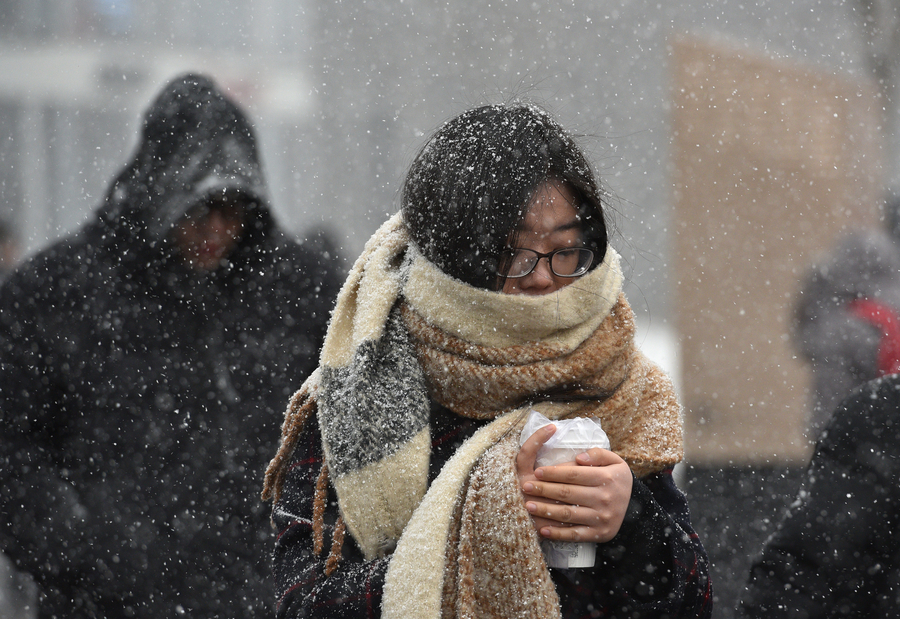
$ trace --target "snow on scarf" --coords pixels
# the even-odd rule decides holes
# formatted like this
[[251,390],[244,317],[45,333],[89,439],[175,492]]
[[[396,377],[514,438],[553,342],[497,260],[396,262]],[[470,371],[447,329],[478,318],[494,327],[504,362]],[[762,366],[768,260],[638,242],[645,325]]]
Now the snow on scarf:
[[[339,500],[341,518],[368,559],[393,553],[387,575],[382,610],[384,617],[478,616],[483,617],[559,617],[559,602],[520,491],[514,465],[518,432],[529,409],[537,409],[552,419],[574,416],[598,416],[610,438],[611,446],[640,477],[674,465],[682,456],[681,412],[670,379],[633,346],[633,315],[623,295],[618,255],[610,248],[600,266],[558,292],[542,296],[511,295],[474,288],[446,275],[421,256],[409,240],[399,213],[384,224],[367,244],[338,297],[317,370],[292,399],[285,419],[281,448],[268,469],[263,497],[278,500],[291,452],[308,414],[318,412],[327,469]],[[491,420],[458,449],[428,489],[428,464],[430,455],[429,404],[431,398],[460,415]],[[334,535],[332,570],[342,541],[341,524]],[[316,512],[324,510],[324,488],[318,488]]]

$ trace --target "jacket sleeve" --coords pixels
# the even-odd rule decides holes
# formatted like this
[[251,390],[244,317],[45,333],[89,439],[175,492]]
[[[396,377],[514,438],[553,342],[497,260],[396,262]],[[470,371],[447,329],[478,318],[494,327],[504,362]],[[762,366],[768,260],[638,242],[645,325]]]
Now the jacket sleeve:
[[389,558],[367,561],[349,536],[344,540],[342,556],[336,570],[328,576],[324,571],[337,517],[336,498],[330,488],[326,503],[324,539],[322,554],[316,555],[313,550],[312,514],[316,481],[323,461],[319,431],[315,419],[310,419],[294,452],[294,460],[285,481],[282,496],[273,509],[273,522],[277,535],[274,557],[277,615],[280,619],[313,617],[320,619],[352,617],[367,618],[379,618],[384,580]]
[[[712,612],[712,594],[707,555],[697,535],[692,528],[686,498],[676,487],[670,470],[634,481],[631,500],[622,527],[615,538],[598,546],[596,565],[590,570],[551,570],[561,599],[564,617],[598,616],[611,617],[634,616],[645,618],[709,618]],[[590,614],[600,610],[600,615]]]
[[900,458],[900,426],[897,422],[898,380],[892,378],[876,381],[858,390],[840,407],[819,439],[802,489],[778,529],[752,563],[748,581],[738,610],[741,617],[831,617],[840,608],[851,609],[852,616],[890,616],[896,612],[896,599],[885,594],[896,590],[896,550],[900,544],[900,507],[896,489],[900,481],[897,463]]

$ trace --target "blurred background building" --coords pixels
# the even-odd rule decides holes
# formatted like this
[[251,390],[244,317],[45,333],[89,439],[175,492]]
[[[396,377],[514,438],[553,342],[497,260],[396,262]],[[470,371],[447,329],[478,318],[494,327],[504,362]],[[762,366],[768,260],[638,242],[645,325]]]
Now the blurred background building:
[[25,255],[78,228],[98,206],[107,185],[135,143],[141,113],[165,81],[186,69],[208,72],[246,108],[256,125],[277,215],[298,236],[326,228],[351,258],[397,203],[403,173],[428,133],[444,120],[473,105],[524,97],[545,105],[582,139],[613,196],[618,234],[613,243],[623,256],[642,346],[677,377],[686,407],[688,460],[683,473],[697,526],[712,556],[719,617],[728,617],[749,560],[790,495],[810,449],[804,426],[809,384],[807,369],[796,357],[788,333],[796,279],[844,227],[876,224],[884,188],[900,185],[896,84],[900,49],[900,14],[895,0],[672,0],[569,0],[559,3],[481,0],[0,0],[0,220],[10,222]]

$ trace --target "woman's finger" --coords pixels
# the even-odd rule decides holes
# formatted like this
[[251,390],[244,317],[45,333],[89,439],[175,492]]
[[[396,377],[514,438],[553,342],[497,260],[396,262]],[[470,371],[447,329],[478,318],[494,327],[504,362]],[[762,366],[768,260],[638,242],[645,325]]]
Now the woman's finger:
[[615,513],[607,511],[598,512],[586,506],[557,504],[536,503],[528,501],[526,507],[534,519],[537,530],[542,537],[556,540],[569,541],[596,541],[603,542],[611,539],[616,535],[622,523]]
[[541,537],[558,541],[583,542],[605,542],[611,540],[617,533],[619,527],[607,526],[595,527],[581,526],[561,527],[545,526],[538,529]]
[[606,466],[615,464],[624,463],[624,460],[616,453],[607,449],[597,448],[591,448],[585,452],[576,456],[576,463],[583,466]]
[[572,526],[571,525],[554,520],[541,517],[536,514],[532,514],[533,522],[534,520],[535,529],[539,531],[544,528],[562,528]]
[[610,500],[611,491],[601,478],[595,483],[576,484],[572,483],[548,483],[540,481],[526,481],[522,486],[523,492],[527,495],[526,500],[532,497],[539,497],[554,502],[559,502],[574,505],[587,505]]
[[552,522],[554,526],[583,525],[592,527],[601,524],[604,519],[603,514],[588,506],[572,504],[541,503],[533,501],[526,501],[526,508],[533,516]]
[[538,451],[555,432],[556,428],[552,423],[539,429],[523,443],[516,457],[517,474],[521,477],[528,475],[533,475],[535,462]]
[[621,465],[623,471],[627,465],[621,457],[611,451],[594,447],[590,450],[577,456],[573,465],[563,465],[540,467],[535,470],[535,476],[539,481],[593,486],[601,485],[607,481],[607,477],[614,471],[618,472],[617,465]]

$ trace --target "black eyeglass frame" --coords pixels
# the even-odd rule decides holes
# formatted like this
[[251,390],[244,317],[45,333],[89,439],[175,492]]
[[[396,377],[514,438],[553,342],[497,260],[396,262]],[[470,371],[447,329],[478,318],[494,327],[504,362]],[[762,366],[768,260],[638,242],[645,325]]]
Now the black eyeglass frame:
[[[525,277],[531,274],[537,266],[541,259],[546,258],[551,271],[556,277],[571,278],[580,277],[589,271],[593,263],[594,258],[594,254],[593,250],[583,247],[562,247],[547,253],[538,252],[538,251],[526,248],[517,248],[512,250],[508,250],[507,255],[509,256],[510,264],[518,252],[529,252],[537,256],[537,258],[526,272],[518,275],[503,274],[502,277],[509,279],[517,279]],[[587,252],[588,256],[582,268],[572,274],[561,274],[555,271],[553,267],[553,257],[562,252],[568,252],[571,251]],[[500,261],[502,266],[504,261]]]

